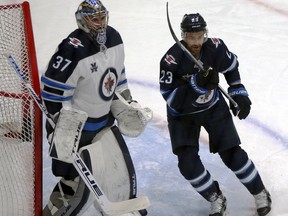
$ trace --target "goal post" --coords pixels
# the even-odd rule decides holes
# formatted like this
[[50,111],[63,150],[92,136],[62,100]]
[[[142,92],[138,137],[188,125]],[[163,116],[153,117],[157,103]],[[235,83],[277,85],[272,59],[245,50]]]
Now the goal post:
[[32,26],[30,7],[28,1],[23,3],[7,5],[0,5],[0,201],[1,205],[0,210],[0,215],[6,216],[38,216],[42,215],[42,115],[41,111],[23,84],[11,65],[3,54],[6,53],[11,54],[18,64],[36,93],[40,98],[40,89],[39,78]]

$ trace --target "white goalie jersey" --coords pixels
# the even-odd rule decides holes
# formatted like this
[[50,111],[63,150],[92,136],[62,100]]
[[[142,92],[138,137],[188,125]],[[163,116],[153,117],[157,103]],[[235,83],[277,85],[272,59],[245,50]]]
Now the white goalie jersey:
[[[81,110],[87,113],[88,118],[83,128],[84,131],[96,131],[102,129],[108,121],[110,109],[117,121],[121,132],[125,135],[135,137],[142,133],[147,123],[152,117],[152,112],[149,108],[145,108],[129,105],[123,99],[119,100],[120,93],[128,89],[128,86],[125,72],[124,61],[125,56],[123,42],[118,32],[111,27],[107,27],[108,39],[106,44],[107,50],[103,53],[98,46],[92,42],[84,32],[78,29],[73,32],[59,45],[57,50],[50,60],[47,70],[41,77],[42,91],[42,96],[48,111],[52,114],[59,112],[63,106],[71,107],[77,110]],[[115,92],[118,92],[118,100],[112,104]],[[109,38],[114,38],[110,41]]]
[[81,30],[77,29],[72,33],[59,45],[57,50],[49,62],[46,72],[42,75],[41,79],[42,97],[49,113],[54,114],[60,111],[63,106],[69,106],[76,109],[84,111],[88,114],[88,118],[83,130],[88,131],[95,131],[100,129],[107,123],[111,105],[115,91],[121,92],[128,88],[124,64],[125,57],[123,43],[120,35],[116,30],[108,26],[107,31],[107,40],[106,44],[107,48],[106,52],[101,52],[100,47],[96,44]]

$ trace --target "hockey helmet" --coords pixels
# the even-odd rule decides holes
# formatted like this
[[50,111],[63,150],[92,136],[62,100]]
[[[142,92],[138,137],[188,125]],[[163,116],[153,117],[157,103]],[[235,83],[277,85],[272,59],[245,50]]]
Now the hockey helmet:
[[203,17],[198,13],[194,14],[185,14],[183,17],[181,24],[181,30],[183,33],[186,32],[191,32],[206,31],[206,27],[207,25]]
[[78,27],[87,33],[89,33],[93,39],[94,39],[100,44],[105,44],[106,40],[106,29],[108,24],[109,14],[108,10],[106,8],[102,3],[100,0],[84,0],[79,6],[75,14],[76,19]]

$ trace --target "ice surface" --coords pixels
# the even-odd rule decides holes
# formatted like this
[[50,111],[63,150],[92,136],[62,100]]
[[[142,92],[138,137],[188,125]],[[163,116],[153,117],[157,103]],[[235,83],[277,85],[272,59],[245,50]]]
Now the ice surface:
[[[169,2],[172,25],[176,34],[180,39],[180,30],[179,25],[184,14],[198,12],[202,14],[208,23],[209,37],[218,37],[223,39],[231,51],[235,53],[239,58],[242,81],[246,86],[253,103],[251,114],[245,121],[234,119],[242,141],[242,145],[256,165],[266,186],[271,193],[273,201],[273,209],[270,216],[288,216],[288,170],[287,166],[288,158],[287,113],[288,79],[288,2],[281,0],[239,0],[235,1],[227,0],[179,0]],[[109,24],[119,30],[124,41],[126,52],[126,71],[134,98],[144,105],[152,108],[154,112],[154,119],[142,135],[138,138],[126,138],[134,162],[138,180],[138,193],[149,197],[152,204],[148,209],[150,216],[195,216],[208,215],[210,205],[198,195],[179,173],[176,158],[171,152],[169,137],[166,126],[165,103],[160,94],[158,82],[159,70],[159,61],[169,47],[174,43],[168,28],[165,11],[166,1],[162,0],[102,0],[110,13]],[[44,71],[47,63],[59,43],[72,31],[76,28],[74,13],[80,1],[72,0],[67,1],[59,0],[29,0],[31,8],[38,63],[40,73]],[[228,200],[228,210],[231,216],[254,216],[254,200],[245,188],[241,185],[232,172],[225,167],[218,156],[210,154],[208,150],[207,135],[204,130],[201,134],[201,145],[200,154],[203,162],[214,178],[219,181],[220,185]],[[57,181],[51,174],[47,143],[44,140],[44,204],[46,204],[50,193]],[[84,215],[93,216],[93,208]],[[225,80],[221,78],[221,86],[226,87]],[[13,3],[18,1],[0,0]]]

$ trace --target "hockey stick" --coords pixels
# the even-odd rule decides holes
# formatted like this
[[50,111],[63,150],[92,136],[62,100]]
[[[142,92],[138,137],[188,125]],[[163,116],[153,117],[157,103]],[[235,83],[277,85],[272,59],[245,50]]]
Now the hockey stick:
[[[75,151],[74,156],[73,165],[89,189],[95,196],[97,202],[101,210],[104,215],[119,215],[147,208],[149,205],[149,201],[146,196],[138,197],[133,199],[117,202],[110,202],[98,183],[78,153]],[[8,54],[4,54],[7,58],[10,63],[25,86],[30,93],[37,104],[42,111],[43,111],[52,127],[55,128],[55,124],[51,116],[48,112],[46,108],[29,83],[21,69],[19,67],[12,55]]]
[[[169,29],[173,38],[177,44],[184,52],[189,59],[190,60],[196,64],[201,71],[205,73],[206,72],[203,67],[200,63],[187,49],[179,40],[175,34],[170,21],[168,9],[168,3],[167,1],[166,6],[167,21],[168,23]],[[226,91],[218,84],[218,87],[219,89],[226,98],[232,103],[235,108],[239,111],[239,107],[238,105]]]

